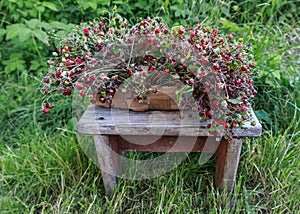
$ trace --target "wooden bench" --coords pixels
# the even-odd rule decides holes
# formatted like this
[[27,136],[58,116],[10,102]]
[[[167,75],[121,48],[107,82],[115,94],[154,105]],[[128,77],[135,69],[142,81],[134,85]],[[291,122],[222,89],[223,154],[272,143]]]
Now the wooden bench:
[[[253,111],[251,120],[244,122],[244,129],[236,128],[233,131],[233,140],[228,144],[224,139],[220,140],[209,133],[207,127],[208,122],[200,122],[196,119],[182,118],[179,111],[155,111],[137,112],[126,110],[105,108],[93,105],[89,106],[79,121],[77,127],[77,132],[81,134],[93,135],[99,163],[107,196],[111,195],[113,190],[117,183],[118,175],[122,175],[122,162],[119,154],[128,151],[165,152],[203,152],[217,155],[215,171],[215,186],[221,190],[225,190],[230,193],[233,189],[241,151],[243,137],[257,137],[261,135],[262,128]],[[143,144],[143,142],[149,140],[151,137],[159,135],[153,144]],[[136,144],[127,139],[134,139],[142,144]],[[254,121],[256,125],[252,126],[250,121]],[[179,134],[181,139],[179,143],[177,141]]]

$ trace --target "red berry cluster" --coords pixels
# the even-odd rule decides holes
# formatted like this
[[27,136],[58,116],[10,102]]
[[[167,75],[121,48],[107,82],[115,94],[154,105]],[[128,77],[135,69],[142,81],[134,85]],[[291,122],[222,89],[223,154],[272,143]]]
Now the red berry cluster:
[[[138,99],[143,101],[153,85],[170,85],[175,84],[174,77],[178,79],[186,85],[192,93],[192,101],[184,100],[186,104],[192,102],[193,110],[199,112],[200,120],[213,119],[213,123],[209,128],[214,133],[221,125],[226,131],[230,127],[241,127],[243,121],[248,119],[251,99],[257,92],[254,88],[252,79],[254,64],[250,44],[243,44],[243,39],[235,39],[231,34],[227,36],[219,35],[218,30],[198,24],[194,26],[174,26],[170,29],[161,19],[148,17],[133,25],[119,15],[115,15],[109,18],[100,17],[89,23],[82,23],[76,28],[76,32],[60,40],[60,45],[53,54],[53,58],[48,61],[50,69],[48,74],[44,77],[42,90],[44,94],[60,93],[66,96],[71,95],[73,90],[77,90],[82,97],[88,96],[92,103],[98,101],[111,104],[118,87],[122,86],[124,91],[134,88]],[[48,103],[45,103],[43,112],[48,113],[50,108]]]

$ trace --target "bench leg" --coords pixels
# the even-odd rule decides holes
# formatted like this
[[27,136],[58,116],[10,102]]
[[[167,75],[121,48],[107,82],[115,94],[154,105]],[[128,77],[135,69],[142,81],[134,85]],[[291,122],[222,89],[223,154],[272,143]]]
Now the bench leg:
[[98,160],[101,170],[102,177],[106,193],[107,196],[111,196],[112,192],[114,188],[117,184],[117,180],[116,173],[113,161],[113,154],[111,148],[110,149],[109,137],[105,135],[94,135],[94,138],[96,150],[98,158]]
[[217,187],[222,191],[226,189],[226,192],[229,193],[233,191],[237,171],[240,158],[240,154],[242,145],[242,138],[238,139],[234,137],[232,141],[228,143],[223,139],[218,149],[218,155],[216,163],[216,183],[215,181],[216,187]]

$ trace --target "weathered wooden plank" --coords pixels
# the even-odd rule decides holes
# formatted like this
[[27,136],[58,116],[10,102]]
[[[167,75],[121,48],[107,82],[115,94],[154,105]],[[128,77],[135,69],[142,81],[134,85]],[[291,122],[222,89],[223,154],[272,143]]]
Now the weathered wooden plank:
[[235,181],[237,171],[240,158],[240,154],[242,146],[242,138],[238,139],[237,138],[233,138],[233,140],[229,143],[227,143],[224,139],[221,143],[218,150],[218,157],[216,163],[216,185],[222,192],[225,188],[227,193],[231,192],[233,189]]
[[98,160],[101,170],[102,177],[106,193],[106,195],[110,196],[111,195],[113,190],[117,183],[116,172],[116,170],[114,166],[113,159],[108,136],[102,135],[94,135],[94,138],[96,150],[98,158]]
[[115,170],[115,174],[118,178],[119,177],[122,175],[122,160],[123,162],[122,155],[123,151],[120,149],[119,144],[118,136],[112,135],[108,135],[109,139],[109,142],[111,150],[111,155],[112,159],[113,167]]
[[[162,129],[164,131],[164,135],[173,136],[211,136],[206,128],[210,121],[200,122],[197,116],[192,117],[186,116],[185,112],[175,111],[157,111],[135,112],[124,109],[115,109],[105,108],[93,105],[89,105],[89,106],[81,118],[78,124],[77,129],[78,132],[84,134],[96,134],[119,135],[156,135],[161,134]],[[242,137],[249,136],[260,136],[262,128],[254,113],[252,119],[244,123],[244,129],[238,128],[233,129],[233,135]],[[256,125],[252,126],[250,121],[255,121]],[[181,116],[181,112],[184,116]]]
[[132,151],[155,152],[196,152],[215,153],[220,143],[219,141],[216,141],[214,137],[197,137],[187,136],[183,137],[167,136],[163,136],[157,139],[154,138],[154,136],[121,136],[123,137],[118,136],[117,140],[118,144],[118,148],[122,151]]

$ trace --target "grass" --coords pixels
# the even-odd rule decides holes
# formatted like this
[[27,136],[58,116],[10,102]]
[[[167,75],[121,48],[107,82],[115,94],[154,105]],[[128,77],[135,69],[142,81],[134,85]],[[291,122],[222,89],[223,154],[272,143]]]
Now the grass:
[[[206,23],[216,23],[223,32],[230,31],[252,43],[256,62],[259,73],[255,81],[258,93],[253,105],[264,127],[263,135],[259,138],[246,139],[243,146],[234,192],[228,196],[213,189],[213,159],[204,165],[198,165],[199,154],[191,154],[180,166],[168,173],[155,179],[138,181],[120,179],[112,198],[108,199],[105,194],[99,168],[85,155],[72,125],[71,100],[61,100],[50,117],[41,114],[39,101],[41,96],[37,90],[39,83],[34,75],[21,73],[14,76],[1,72],[0,83],[0,117],[1,136],[0,141],[0,213],[209,213],[299,213],[300,190],[299,186],[300,164],[300,106],[299,65],[300,31],[297,11],[292,1],[241,1],[241,3],[217,1],[205,1],[204,13],[200,7],[187,5],[188,12],[195,11],[201,16],[208,17]],[[134,154],[130,156],[139,160],[149,156],[149,154]],[[211,14],[207,12],[211,7],[216,13]],[[228,22],[220,21],[223,16]],[[239,6],[236,11],[232,6]]]

